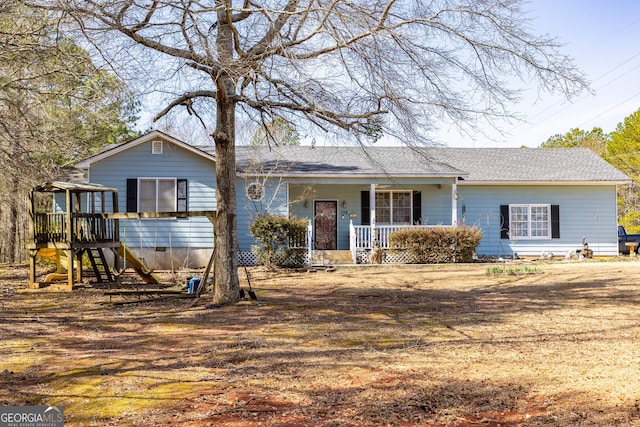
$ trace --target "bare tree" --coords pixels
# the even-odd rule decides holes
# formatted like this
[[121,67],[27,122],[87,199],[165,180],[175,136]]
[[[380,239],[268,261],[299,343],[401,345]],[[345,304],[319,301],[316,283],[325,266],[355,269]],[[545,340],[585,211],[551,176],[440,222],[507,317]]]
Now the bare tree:
[[8,0],[0,3],[0,166],[3,172],[0,176],[0,225],[5,232],[0,237],[0,262],[15,262],[24,260],[26,254],[20,242],[24,241],[27,218],[26,196],[30,187],[59,173],[61,168],[79,157],[87,155],[109,139],[127,135],[129,130],[123,111],[133,112],[133,108],[128,108],[129,94],[115,76],[94,66],[88,53],[75,44],[69,37],[62,37],[54,30],[59,21],[46,11],[27,9],[15,1]]
[[338,0],[224,0],[204,1],[182,0],[23,0],[27,4],[58,11],[75,19],[82,33],[117,72],[154,79],[158,94],[165,95],[166,106],[157,110],[157,119],[171,113],[179,106],[210,129],[217,153],[218,221],[216,225],[217,261],[215,303],[233,303],[239,299],[236,247],[235,122],[243,117],[265,124],[281,117],[301,129],[346,133],[358,138],[384,134],[397,137],[408,144],[429,143],[429,133],[444,121],[473,130],[480,119],[492,120],[511,116],[510,105],[518,97],[518,83],[535,81],[541,89],[563,92],[567,97],[587,87],[585,80],[550,37],[533,35],[520,0],[457,1],[453,0],[362,0],[353,2]]

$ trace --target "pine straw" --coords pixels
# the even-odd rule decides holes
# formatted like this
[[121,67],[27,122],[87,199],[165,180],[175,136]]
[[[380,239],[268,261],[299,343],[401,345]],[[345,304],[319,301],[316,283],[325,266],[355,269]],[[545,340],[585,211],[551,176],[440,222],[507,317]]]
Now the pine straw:
[[67,426],[103,425],[180,426],[543,426],[640,425],[640,262],[553,262],[532,265],[535,274],[490,274],[486,264],[434,266],[361,267],[312,272],[273,272],[251,268],[251,283],[259,299],[221,308],[210,307],[206,299],[191,308],[188,300],[167,300],[114,307],[103,303],[108,300],[99,289],[89,288],[69,293],[25,291],[25,269],[1,269],[0,336],[0,405],[64,405]]

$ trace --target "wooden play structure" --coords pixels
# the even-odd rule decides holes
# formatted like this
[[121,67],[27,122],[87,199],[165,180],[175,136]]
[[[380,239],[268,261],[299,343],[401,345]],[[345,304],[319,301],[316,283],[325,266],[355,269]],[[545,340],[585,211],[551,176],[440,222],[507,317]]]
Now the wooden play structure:
[[[124,219],[188,217],[193,216],[205,216],[214,224],[217,211],[167,212],[118,212],[118,190],[95,184],[81,184],[58,181],[50,181],[30,189],[30,220],[29,237],[26,247],[30,255],[29,288],[39,288],[48,286],[63,290],[73,290],[74,284],[82,282],[83,272],[82,260],[85,253],[97,282],[114,282],[121,271],[121,259],[126,259],[126,265],[131,268],[148,284],[158,284],[158,277],[120,241],[119,220]],[[52,260],[56,263],[56,272],[48,275],[40,282],[36,281],[36,261],[38,256]],[[52,207],[48,213],[38,211],[45,203]],[[104,254],[107,250],[112,252],[112,256],[108,257]],[[111,206],[110,212],[106,212],[106,206]],[[42,194],[52,196],[43,199]],[[113,260],[109,265],[108,258]]]

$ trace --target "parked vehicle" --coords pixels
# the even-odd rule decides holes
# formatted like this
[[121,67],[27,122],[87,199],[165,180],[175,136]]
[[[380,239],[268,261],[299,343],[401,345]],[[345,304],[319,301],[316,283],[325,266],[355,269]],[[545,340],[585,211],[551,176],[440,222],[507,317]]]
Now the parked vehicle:
[[634,253],[638,254],[640,243],[640,234],[628,234],[623,226],[619,225],[618,228],[618,235],[619,253],[624,254],[630,254],[630,250],[631,246],[627,244],[634,243]]

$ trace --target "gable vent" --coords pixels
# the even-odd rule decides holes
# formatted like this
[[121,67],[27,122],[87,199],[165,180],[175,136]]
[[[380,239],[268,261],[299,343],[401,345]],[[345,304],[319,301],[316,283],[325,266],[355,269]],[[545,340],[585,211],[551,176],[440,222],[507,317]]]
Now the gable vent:
[[153,140],[152,143],[152,154],[162,154],[163,152],[163,141],[159,140]]

